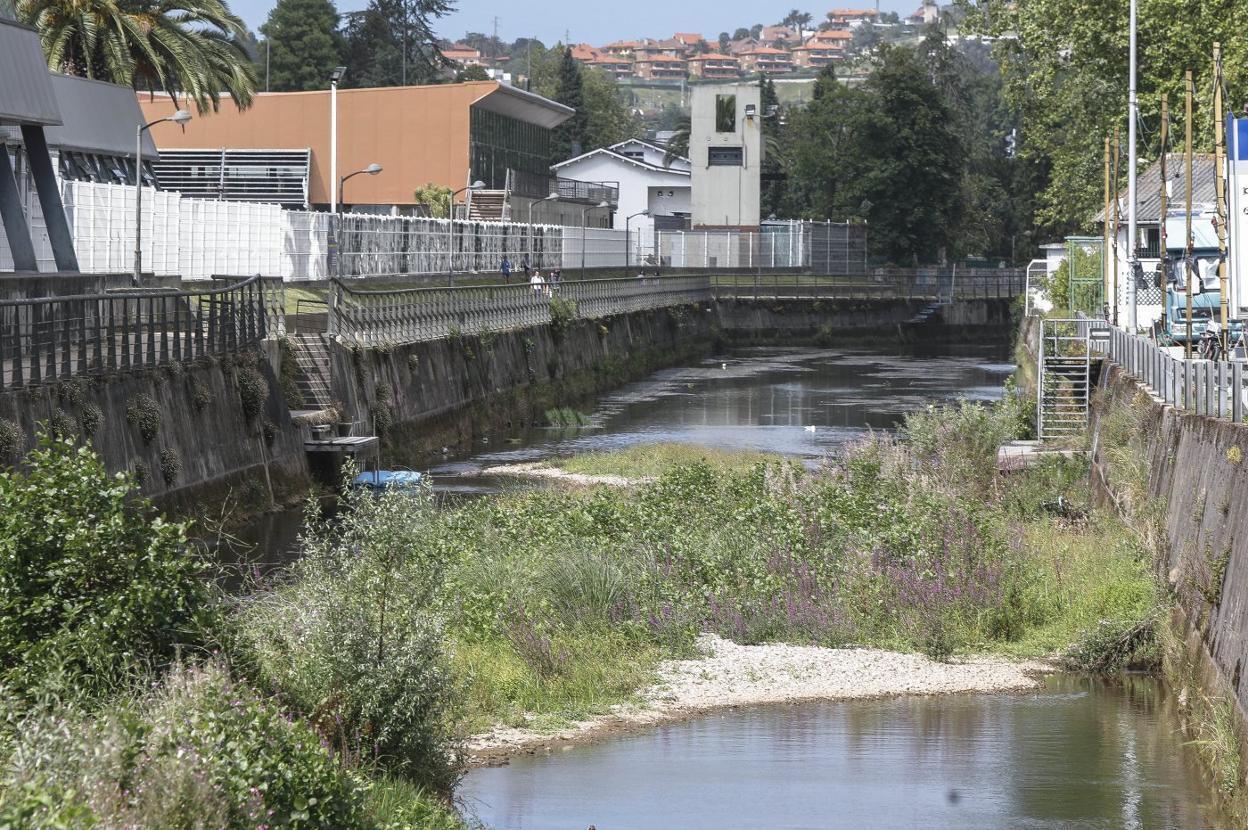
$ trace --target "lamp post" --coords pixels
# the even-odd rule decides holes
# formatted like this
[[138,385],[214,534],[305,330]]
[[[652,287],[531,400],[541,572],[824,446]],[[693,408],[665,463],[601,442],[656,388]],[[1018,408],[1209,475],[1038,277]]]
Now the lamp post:
[[[331,185],[338,180],[337,173],[337,93],[338,85],[345,74],[346,67],[338,66],[330,73],[330,89],[331,93],[330,108],[331,131],[330,140],[330,179]],[[337,205],[336,192],[330,194],[331,202],[330,213],[337,213]]]
[[[337,197],[337,210],[333,219],[339,226],[339,237],[343,236],[341,229],[341,214],[345,203],[344,198],[344,192],[345,182],[353,177],[361,174],[376,175],[383,171],[382,165],[375,163],[371,163],[366,167],[346,175],[338,180]],[[336,258],[336,275],[342,279],[342,253],[340,249]]]
[[583,208],[582,213],[581,265],[580,272],[580,277],[583,281],[584,276],[586,257],[586,226],[588,213],[593,210],[598,209],[609,208],[610,206],[608,202],[604,200],[595,205]]
[[173,115],[155,120],[145,124],[136,126],[135,184],[136,192],[136,216],[134,262],[132,279],[135,286],[139,285],[141,274],[141,204],[142,182],[142,138],[143,132],[148,130],[157,123],[170,122],[184,127],[193,117],[187,110],[178,110]]
[[[533,209],[536,203],[554,201],[559,199],[559,192],[555,192],[540,200],[530,201],[528,208],[528,253],[531,258],[533,254]],[[533,267],[538,267],[537,262],[532,262]]]
[[625,268],[627,269],[630,264],[630,256],[631,250],[629,225],[632,219],[641,216],[649,216],[650,212],[648,208],[641,211],[630,215],[626,217],[626,235],[625,240],[626,244],[625,257]]
[[454,201],[456,196],[467,191],[484,189],[486,185],[483,181],[478,180],[465,187],[455,191],[450,196],[448,202],[448,286],[453,284],[454,262],[453,242],[454,234]]
[[345,202],[343,194],[345,182],[355,176],[362,174],[366,174],[371,176],[379,174],[383,169],[381,165],[376,163],[371,163],[366,167],[351,173],[339,179],[338,186],[338,203],[340,211]]

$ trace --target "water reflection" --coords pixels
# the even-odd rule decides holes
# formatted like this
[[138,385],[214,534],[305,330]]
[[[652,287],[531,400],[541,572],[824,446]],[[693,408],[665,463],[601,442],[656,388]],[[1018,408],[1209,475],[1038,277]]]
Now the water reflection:
[[577,432],[537,430],[506,437],[507,447],[485,448],[469,457],[449,461],[431,468],[439,487],[490,490],[501,483],[480,477],[480,471],[491,466],[587,452],[618,449],[642,443],[681,442],[717,448],[759,450],[814,460],[871,430],[892,430],[906,413],[931,402],[956,399],[993,400],[1000,397],[1003,380],[1014,368],[1002,359],[999,349],[978,347],[957,352],[885,354],[863,351],[768,348],[747,349],[707,359],[689,367],[662,371],[602,397],[591,414],[590,426]]
[[467,809],[493,828],[663,828],[986,828],[1219,828],[1205,813],[1204,791],[1196,763],[1152,679],[1132,677],[1124,687],[1088,679],[1053,677],[1042,692],[1027,695],[959,696],[759,708],[721,714],[547,757],[522,758],[505,767],[471,771],[460,790]]

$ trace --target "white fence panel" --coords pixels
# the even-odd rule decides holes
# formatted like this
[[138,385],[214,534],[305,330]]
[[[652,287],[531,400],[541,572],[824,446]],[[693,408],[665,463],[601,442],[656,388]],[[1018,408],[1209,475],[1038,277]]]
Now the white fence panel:
[[564,271],[583,268],[619,268],[625,265],[628,242],[625,231],[611,228],[564,228],[561,266]]
[[282,215],[281,242],[279,273],[286,281],[307,281],[328,279],[327,245],[331,216],[325,213],[298,211],[284,211]]
[[[133,187],[78,181],[62,181],[62,196],[77,255],[80,270],[89,273],[109,273],[126,272],[132,270],[135,232],[135,192]],[[163,276],[180,273],[180,194],[144,188],[142,204],[143,218],[142,270]]]
[[215,274],[244,275],[276,275],[282,266],[282,235],[284,225],[280,206],[272,204],[237,202],[183,198],[180,204],[181,232],[181,274],[185,280],[204,280]]

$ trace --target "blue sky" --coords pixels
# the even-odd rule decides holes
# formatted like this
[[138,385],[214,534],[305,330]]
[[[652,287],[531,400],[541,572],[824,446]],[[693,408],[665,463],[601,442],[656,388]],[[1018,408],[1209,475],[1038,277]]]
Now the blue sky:
[[[508,42],[522,36],[534,36],[548,44],[563,40],[567,31],[573,42],[587,42],[597,45],[619,39],[668,36],[677,31],[697,32],[713,39],[719,32],[759,23],[773,23],[797,7],[819,19],[833,7],[870,8],[874,0],[825,0],[822,6],[812,6],[790,0],[527,0],[458,0],[459,10],[440,21],[436,31],[445,38],[458,38],[468,31],[493,32],[493,18],[497,15],[499,37]],[[232,0],[231,6],[254,31],[266,18],[275,0]],[[880,0],[880,10],[909,14],[921,5],[921,0]],[[366,7],[367,0],[335,0],[341,12]]]

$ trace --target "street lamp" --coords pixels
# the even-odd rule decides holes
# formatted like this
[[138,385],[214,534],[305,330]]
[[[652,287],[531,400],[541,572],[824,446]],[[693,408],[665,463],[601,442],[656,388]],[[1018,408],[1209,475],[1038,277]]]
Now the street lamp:
[[[337,181],[337,92],[338,86],[346,71],[346,66],[336,66],[330,74],[331,108],[330,118],[331,122],[330,151],[330,185]],[[336,193],[331,192],[331,198],[330,213],[337,213],[337,206]]]
[[136,190],[136,218],[134,264],[132,277],[134,285],[139,285],[141,272],[141,204],[142,182],[142,134],[156,124],[164,122],[171,122],[184,127],[193,117],[187,110],[178,110],[173,115],[157,119],[145,124],[136,126],[135,186]]
[[583,281],[584,278],[585,265],[586,255],[586,226],[588,213],[595,209],[609,208],[610,206],[608,202],[604,200],[593,206],[588,206],[582,209],[582,233],[581,246],[582,250],[580,276]]
[[[528,208],[528,253],[531,258],[533,254],[533,208],[536,203],[554,201],[558,200],[560,195],[557,191],[548,195],[548,196],[540,200],[530,201]],[[537,267],[538,263],[532,262],[533,267]]]
[[640,216],[649,216],[650,212],[648,208],[641,211],[630,215],[626,219],[626,247],[625,268],[627,269],[630,264],[630,255],[631,249],[629,239],[629,224],[633,218]]
[[466,191],[483,189],[487,186],[483,181],[478,180],[465,187],[451,193],[448,202],[448,286],[453,284],[454,262],[453,242],[454,234],[454,201],[456,196]]
[[371,176],[379,174],[383,169],[381,165],[376,163],[371,163],[367,167],[349,174],[341,178],[338,183],[338,203],[340,208],[345,202],[343,194],[345,182],[355,176],[362,174],[366,174]]

